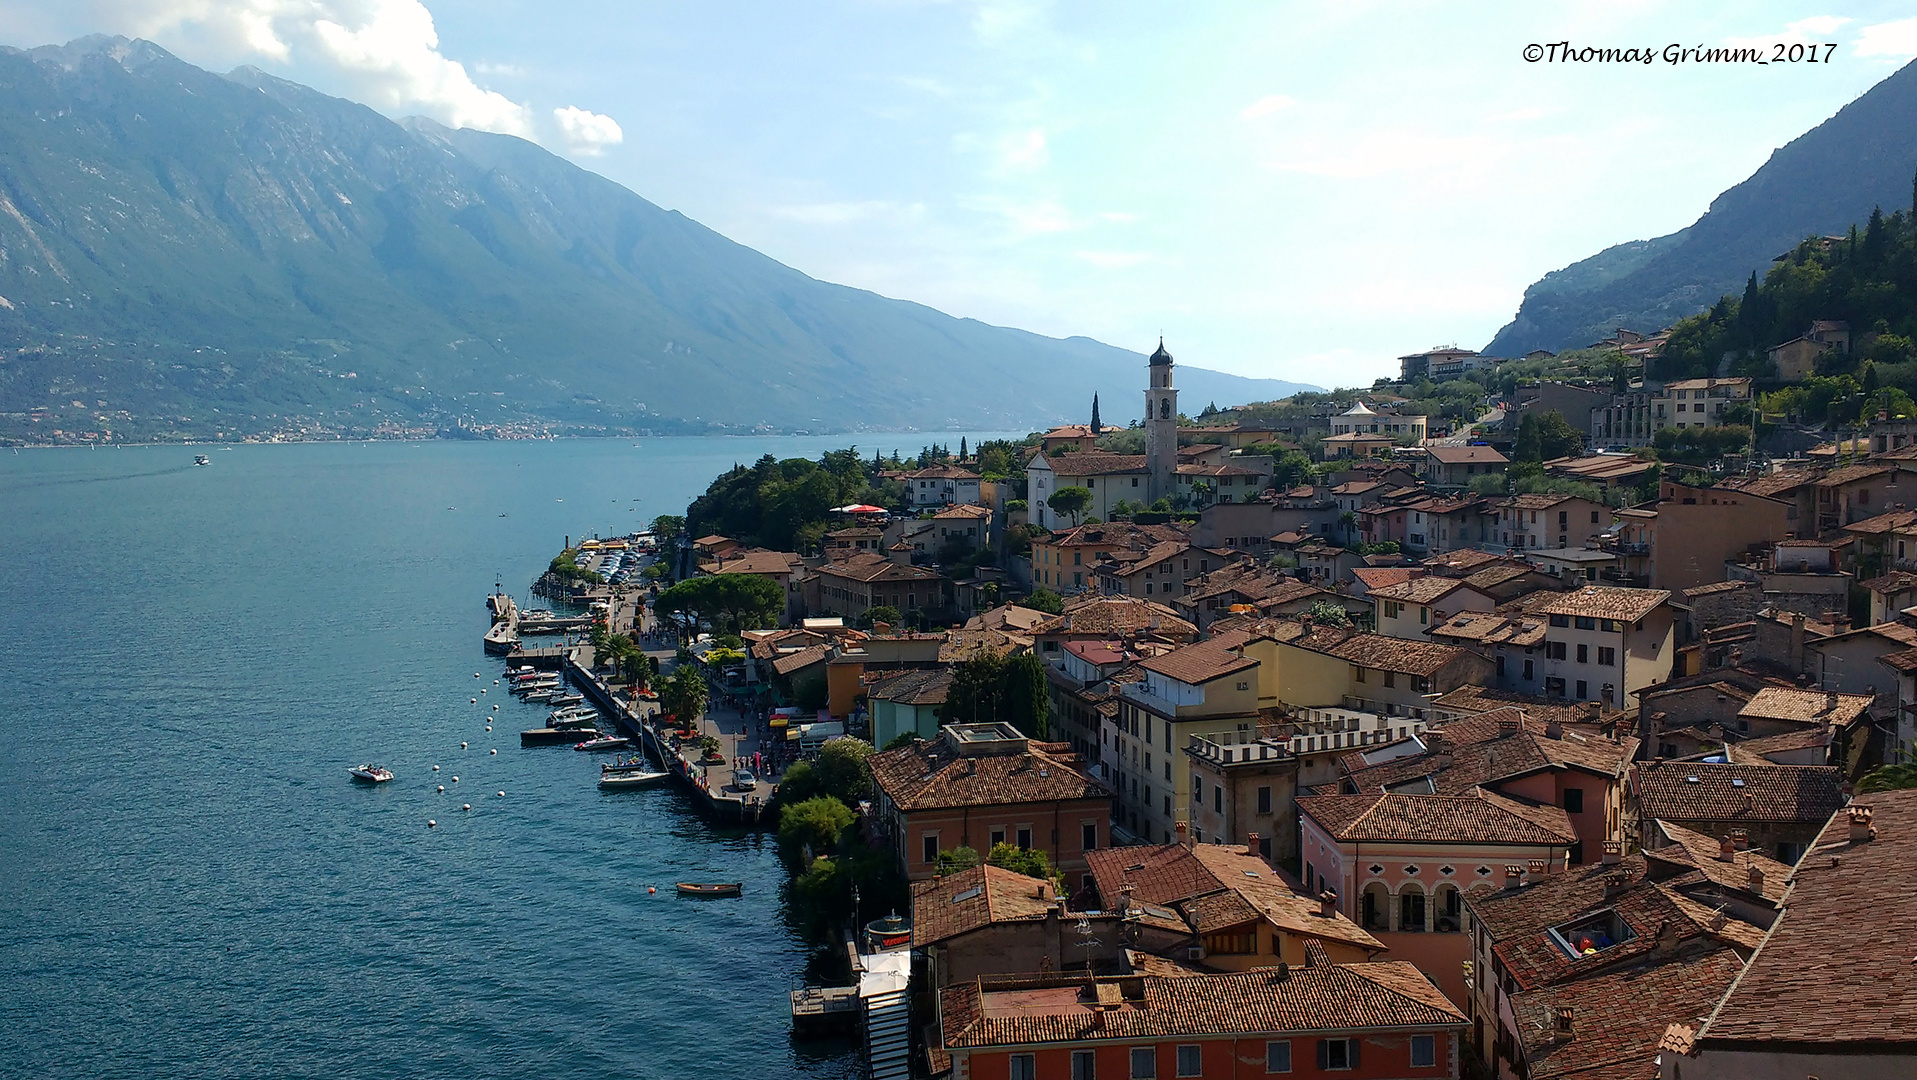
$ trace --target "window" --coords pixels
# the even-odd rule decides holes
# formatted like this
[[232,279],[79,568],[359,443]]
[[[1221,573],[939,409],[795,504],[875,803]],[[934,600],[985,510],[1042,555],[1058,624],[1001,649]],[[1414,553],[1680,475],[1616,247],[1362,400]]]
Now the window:
[[1414,1035],[1411,1039],[1411,1066],[1416,1067],[1429,1067],[1436,1065],[1436,1054],[1435,1035]]
[[1395,672],[1386,669],[1383,673],[1383,685],[1387,688],[1395,688]]
[[1426,927],[1426,897],[1421,892],[1406,892],[1399,895],[1400,911],[1400,921],[1399,930],[1403,932],[1423,932]]
[[1005,843],[1007,838],[1007,834],[1005,829],[1001,827],[999,828],[994,828],[990,830],[990,845],[995,846]]
[[1546,696],[1562,698],[1566,695],[1566,681],[1560,677],[1548,677],[1544,680]]
[[1257,812],[1262,815],[1269,815],[1272,811],[1271,787],[1267,786],[1260,786],[1257,790]]
[[1612,647],[1600,646],[1597,651],[1598,659],[1598,664],[1602,666],[1615,666],[1616,662],[1616,650]]
[[1576,647],[1576,661],[1581,664],[1589,662],[1589,646],[1584,643],[1578,643]]
[[1010,1055],[1010,1080],[1036,1080],[1035,1055],[1027,1053]]
[[1583,811],[1584,793],[1581,788],[1567,788],[1563,793],[1563,809],[1568,813],[1579,813]]
[[1366,669],[1361,666],[1353,665],[1352,668],[1353,682],[1362,683],[1366,682]]
[[1358,1067],[1359,1056],[1357,1041],[1350,1039],[1319,1039],[1318,1044],[1318,1067],[1322,1070],[1352,1070]]
[[1089,1050],[1077,1050],[1072,1052],[1070,1080],[1095,1080],[1095,1066],[1096,1056],[1094,1052]]
[[1570,616],[1559,614],[1553,614],[1549,616],[1549,625],[1556,628],[1565,628],[1570,626]]
[[1222,814],[1222,786],[1215,786],[1213,789],[1213,802],[1214,812]]
[[924,833],[922,837],[922,861],[928,863],[937,863],[939,850],[939,838],[937,833]]
[[[1588,685],[1586,680],[1581,679],[1576,681],[1575,686],[1575,699],[1581,701],[1588,700]],[[1580,645],[1580,653],[1584,647]]]
[[1133,1080],[1156,1080],[1156,1049],[1152,1047],[1133,1047],[1130,1052],[1130,1074]]
[[1030,827],[1019,827],[1016,834],[1017,840],[1017,845],[1020,850],[1030,850],[1032,847],[1032,831]]
[[1546,642],[1546,655],[1547,659],[1562,660],[1566,659],[1566,642]]
[[1291,1069],[1291,1042],[1287,1040],[1267,1041],[1267,1055],[1266,1070],[1267,1074],[1289,1073]]
[[1528,657],[1524,662],[1523,675],[1524,680],[1529,681],[1534,678],[1534,661]]
[[1176,1057],[1177,1077],[1196,1077],[1202,1075],[1202,1058],[1201,1047],[1196,1044],[1183,1044],[1176,1047]]
[[1097,827],[1095,823],[1084,823],[1082,827],[1081,846],[1083,850],[1089,851],[1097,849]]

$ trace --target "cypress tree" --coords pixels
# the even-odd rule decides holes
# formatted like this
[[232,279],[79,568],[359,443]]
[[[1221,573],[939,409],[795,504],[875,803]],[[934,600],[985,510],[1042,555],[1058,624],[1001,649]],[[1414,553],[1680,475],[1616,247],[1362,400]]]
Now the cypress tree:
[[964,461],[968,454],[968,446],[966,437],[962,435],[958,458],[960,462]]
[[1102,425],[1100,417],[1099,400],[1099,395],[1095,392],[1092,406],[1090,426],[1092,434],[1096,439],[1102,432]]

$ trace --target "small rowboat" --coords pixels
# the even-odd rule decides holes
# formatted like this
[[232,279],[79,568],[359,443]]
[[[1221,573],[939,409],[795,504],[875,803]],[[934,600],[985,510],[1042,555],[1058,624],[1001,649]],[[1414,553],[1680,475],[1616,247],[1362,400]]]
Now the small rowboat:
[[742,888],[742,883],[700,883],[680,882],[676,885],[679,895],[700,898],[721,898],[740,897]]

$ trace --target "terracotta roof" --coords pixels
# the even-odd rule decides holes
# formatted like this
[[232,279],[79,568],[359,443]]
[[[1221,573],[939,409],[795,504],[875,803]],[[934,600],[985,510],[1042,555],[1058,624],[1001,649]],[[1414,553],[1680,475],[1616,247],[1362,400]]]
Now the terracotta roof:
[[1487,463],[1492,464],[1509,464],[1509,459],[1490,446],[1426,446],[1426,452],[1432,460],[1445,464]]
[[867,695],[870,699],[891,701],[898,704],[919,705],[939,705],[945,702],[954,670],[948,666],[935,668],[909,671],[885,679],[871,686]]
[[1124,521],[1103,523],[1090,523],[1078,526],[1043,542],[1052,547],[1099,547],[1128,548],[1139,551],[1145,551],[1162,542],[1186,540],[1188,535],[1184,530],[1172,525],[1138,525]]
[[[1318,650],[1362,667],[1430,677],[1466,653],[1452,645],[1393,638],[1378,634],[1361,633],[1352,635],[1332,646]],[[1312,647],[1301,639],[1296,644]]]
[[700,569],[709,574],[748,574],[769,576],[790,574],[801,561],[801,557],[795,553],[773,551],[762,549],[735,549],[721,558],[700,562]]
[[1245,635],[1233,633],[1182,647],[1142,661],[1140,667],[1188,685],[1200,685],[1231,674],[1257,668],[1259,661],[1234,653],[1232,649],[1244,643]]
[[1817,726],[1759,738],[1732,742],[1726,745],[1725,750],[1729,763],[1747,765],[1779,764],[1788,763],[1775,760],[1772,756],[1815,748],[1823,752],[1827,759],[1831,736],[1830,728]]
[[1917,892],[1907,887],[1917,857],[1917,789],[1859,795],[1854,806],[1870,806],[1874,839],[1852,842],[1849,814],[1837,813],[1797,866],[1785,911],[1696,1039],[1700,1052],[1715,1048],[1761,1049],[1763,1043],[1874,1044],[1877,1053],[1913,1054],[1917,1037],[1909,1018],[1917,1013],[1917,968],[1901,929],[1917,924]]
[[1531,609],[1538,613],[1605,618],[1627,622],[1640,620],[1671,597],[1669,590],[1594,586],[1587,586],[1572,592],[1552,595]]
[[954,504],[946,507],[933,515],[934,519],[990,519],[992,511],[982,506],[967,504]]
[[1463,580],[1436,576],[1428,576],[1410,579],[1395,585],[1371,588],[1370,597],[1410,604],[1427,605],[1435,603],[1455,591],[1468,587]]
[[1288,603],[1324,592],[1278,570],[1247,561],[1241,561],[1189,580],[1185,594],[1178,602],[1190,608],[1209,598],[1236,592],[1255,603],[1266,605]]
[[1419,570],[1411,567],[1361,567],[1352,569],[1351,574],[1355,579],[1364,583],[1368,591],[1398,584],[1410,580],[1419,574]]
[[1423,566],[1435,572],[1447,572],[1454,576],[1460,573],[1469,572],[1486,564],[1500,562],[1501,556],[1475,549],[1459,549],[1426,559]]
[[1045,615],[1028,629],[1035,636],[1061,634],[1088,636],[1133,636],[1147,634],[1173,641],[1196,639],[1198,631],[1196,626],[1165,605],[1140,598],[1083,594],[1066,600],[1060,615]]
[[1907,467],[1899,464],[1860,463],[1831,469],[1815,482],[1819,488],[1831,488],[1903,470]]
[[908,471],[902,474],[905,479],[939,479],[976,480],[980,479],[980,475],[964,468],[948,465],[937,465],[913,471]]
[[[1658,1074],[1654,1062],[1668,1025],[1679,1022],[1693,1023],[1710,1009],[1744,967],[1736,951],[1719,945],[1673,958],[1641,957],[1632,964],[1583,979],[1520,993],[1510,999],[1523,1043],[1528,1076],[1535,1080],[1572,1076],[1579,1080],[1645,1080]],[[1575,1037],[1561,1041],[1554,1036],[1553,1022],[1556,1009],[1571,1009]]]
[[960,756],[944,738],[871,755],[869,759],[875,784],[902,812],[945,807],[1000,805],[1086,799],[1110,799],[1110,792],[1053,753],[1040,749],[1044,744],[1029,744],[1025,753]]
[[1829,694],[1825,692],[1778,687],[1763,687],[1738,712],[1738,717],[1844,726],[1855,721],[1870,708],[1874,699],[1871,694]]
[[1862,587],[1872,592],[1887,596],[1911,591],[1917,588],[1917,574],[1898,570],[1861,582]]
[[1003,604],[972,617],[966,624],[966,629],[996,629],[1030,633],[1034,627],[1054,618],[1050,613],[1016,604]]
[[1917,671],[1917,649],[1909,649],[1881,656],[1879,662],[1899,672],[1906,673]]
[[1501,502],[1502,506],[1517,510],[1541,510],[1548,509],[1568,500],[1579,497],[1566,494],[1540,493],[1527,493],[1509,497]]
[[1492,844],[1570,845],[1578,837],[1566,813],[1561,808],[1528,805],[1479,789],[1460,795],[1419,795],[1382,793],[1302,797],[1296,801],[1301,813],[1312,818],[1339,842],[1485,843]]
[[986,926],[1014,922],[1041,921],[1058,910],[1048,882],[986,863],[975,867],[912,885],[913,947],[921,947],[938,943]]
[[1845,803],[1839,769],[1823,766],[1753,765],[1675,761],[1638,763],[1634,774],[1641,816],[1679,822],[1704,821],[1743,822],[1822,822]]
[[1771,497],[1786,494],[1817,479],[1817,473],[1812,470],[1781,471],[1750,478],[1733,478],[1724,482],[1721,486],[1762,496]]
[[777,656],[772,662],[773,670],[780,675],[788,675],[829,659],[831,652],[830,645],[817,645],[798,651]]
[[[1079,979],[993,980],[989,989],[976,982],[950,987],[941,992],[942,1043],[947,1049],[1103,1040],[1153,1041],[1184,1036],[1282,1034],[1292,1032],[1345,1031],[1463,1026],[1465,1016],[1410,963],[1389,961],[1289,968],[1283,975],[1272,969],[1178,977],[1140,975],[1098,980],[1095,987]],[[1091,1005],[1105,999],[1111,1005],[1097,1018]]]
[[1056,475],[1070,477],[1099,476],[1118,474],[1143,473],[1147,471],[1146,456],[1142,454],[1136,455],[1124,455],[1099,451],[1085,451],[1080,452],[1046,455],[1046,460]]
[[864,582],[887,580],[940,581],[940,575],[924,568],[897,564],[873,552],[862,552],[853,555],[841,562],[828,563],[821,566],[814,572],[823,576],[834,576]]
[[1601,719],[1603,712],[1594,713],[1587,703],[1525,694],[1493,687],[1466,685],[1449,692],[1433,700],[1434,709],[1468,715],[1487,713],[1500,708],[1515,706],[1522,711],[1527,730],[1542,731],[1544,724],[1554,720],[1562,724],[1592,723]]
[[[1427,749],[1422,753],[1354,768],[1345,775],[1344,782],[1361,793],[1408,790],[1446,795],[1466,794],[1476,787],[1496,788],[1499,783],[1548,769],[1577,769],[1600,777],[1619,778],[1639,745],[1635,736],[1617,740],[1565,729],[1557,739],[1546,736],[1547,720],[1508,706],[1439,725],[1420,736]],[[1509,719],[1518,721],[1516,730],[1503,725]]]
[[1862,535],[1881,535],[1917,524],[1917,511],[1907,510],[1897,510],[1867,518],[1842,527],[1845,532]]
[[[1655,827],[1672,842],[1664,847],[1645,851],[1646,860],[1695,869],[1719,887],[1756,893],[1775,903],[1783,899],[1791,866],[1770,858],[1755,849],[1733,850],[1728,861],[1721,858],[1721,840],[1671,822],[1655,821]],[[1762,878],[1758,888],[1752,889],[1752,868],[1761,871]]]

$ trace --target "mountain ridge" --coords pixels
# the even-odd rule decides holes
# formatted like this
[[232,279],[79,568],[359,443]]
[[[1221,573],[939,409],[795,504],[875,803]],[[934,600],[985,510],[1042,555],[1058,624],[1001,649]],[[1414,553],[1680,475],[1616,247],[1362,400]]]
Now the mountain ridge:
[[1538,347],[1557,351],[1589,345],[1622,327],[1649,333],[1710,307],[1721,295],[1739,293],[1752,271],[1763,277],[1774,256],[1788,251],[1806,236],[1840,233],[1866,219],[1876,205],[1889,210],[1911,205],[1917,162],[1917,61],[1895,71],[1816,126],[1777,149],[1750,177],[1720,193],[1693,224],[1664,236],[1618,244],[1548,274],[1527,288],[1517,313],[1482,350],[1489,355],[1517,356]]
[[[583,431],[1022,428],[1083,417],[1094,391],[1110,402],[1144,389],[1145,355],[1080,337],[1057,339],[944,314],[926,305],[812,278],[521,139],[403,119],[246,67],[214,75],[142,40],[96,38],[0,55],[0,437],[85,425],[165,436],[214,429],[545,424]],[[1187,395],[1233,402],[1284,396],[1310,386],[1180,367]]]

